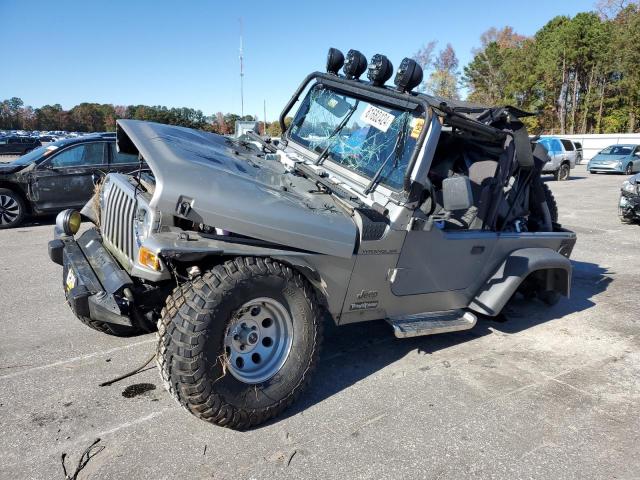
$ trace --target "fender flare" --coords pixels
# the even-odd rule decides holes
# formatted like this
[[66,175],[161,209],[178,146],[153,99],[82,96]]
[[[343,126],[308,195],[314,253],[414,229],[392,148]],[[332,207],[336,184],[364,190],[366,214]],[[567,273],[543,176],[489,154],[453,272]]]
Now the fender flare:
[[180,232],[174,231],[154,234],[144,242],[145,246],[161,257],[163,261],[198,262],[206,258],[222,257],[227,258],[242,256],[269,257],[286,264],[295,269],[307,279],[316,290],[321,303],[326,304],[327,288],[318,270],[304,258],[318,253],[270,244],[258,244],[235,242],[232,236],[226,239],[207,238],[193,232]]
[[549,248],[526,248],[512,251],[483,286],[479,290],[471,302],[469,308],[481,314],[492,316],[498,315],[504,306],[521,284],[531,273],[543,270],[548,272],[547,279],[547,289],[556,291],[569,298],[570,292],[572,265],[568,258]]

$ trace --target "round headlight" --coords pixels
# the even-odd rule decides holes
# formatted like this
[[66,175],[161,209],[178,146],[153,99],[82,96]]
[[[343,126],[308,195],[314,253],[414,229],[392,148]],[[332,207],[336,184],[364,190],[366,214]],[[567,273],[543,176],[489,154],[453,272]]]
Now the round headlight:
[[74,235],[78,232],[82,222],[82,218],[80,213],[76,210],[71,209],[67,209],[59,213],[56,218],[56,227],[66,235],[70,236]]
[[150,213],[144,208],[138,208],[135,218],[135,233],[139,244],[149,236],[151,228],[151,224],[152,220]]

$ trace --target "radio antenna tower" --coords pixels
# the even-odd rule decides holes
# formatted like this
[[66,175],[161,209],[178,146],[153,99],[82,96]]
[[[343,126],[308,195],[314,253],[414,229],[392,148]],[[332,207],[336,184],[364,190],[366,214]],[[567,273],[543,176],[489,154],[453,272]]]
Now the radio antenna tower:
[[244,115],[244,106],[243,85],[243,79],[244,75],[243,64],[243,39],[242,35],[243,33],[243,29],[242,18],[239,19],[240,25],[240,46],[239,50],[240,72],[240,83],[241,105],[241,117],[245,116]]

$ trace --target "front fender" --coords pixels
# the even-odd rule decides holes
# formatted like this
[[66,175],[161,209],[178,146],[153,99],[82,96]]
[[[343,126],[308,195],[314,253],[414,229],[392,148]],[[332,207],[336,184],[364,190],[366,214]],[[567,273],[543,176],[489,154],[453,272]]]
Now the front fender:
[[[312,284],[318,294],[318,299],[331,311],[338,311],[342,301],[333,299],[340,295],[330,294],[330,289],[318,270],[309,259],[319,256],[315,252],[311,252],[237,237],[225,236],[206,237],[195,232],[173,231],[154,234],[144,242],[144,246],[155,253],[166,262],[172,262],[197,263],[211,257],[234,257],[238,256],[269,257],[286,264],[298,271]],[[344,273],[344,282],[348,281],[351,263],[343,261],[349,265]],[[337,306],[332,304],[337,301]]]
[[557,291],[568,297],[570,292],[572,266],[568,258],[549,248],[528,248],[517,250],[511,253],[498,268],[476,295],[469,306],[469,308],[479,313],[490,316],[497,316],[504,306],[525,279],[533,272],[544,270],[548,271],[547,282],[547,289]]

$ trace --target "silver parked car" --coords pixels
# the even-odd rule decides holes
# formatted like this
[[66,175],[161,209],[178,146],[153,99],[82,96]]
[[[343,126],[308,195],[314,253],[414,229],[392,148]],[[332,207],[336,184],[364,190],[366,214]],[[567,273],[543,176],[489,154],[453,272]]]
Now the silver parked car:
[[640,171],[640,145],[630,144],[621,144],[617,145],[612,145],[602,150],[589,161],[587,168],[590,173],[611,172],[624,173],[630,175]]
[[576,167],[577,151],[572,141],[567,139],[563,139],[556,137],[542,137],[538,143],[542,144],[548,152],[550,159],[543,168],[542,173],[552,173],[556,181],[563,181],[570,178],[570,170]]

